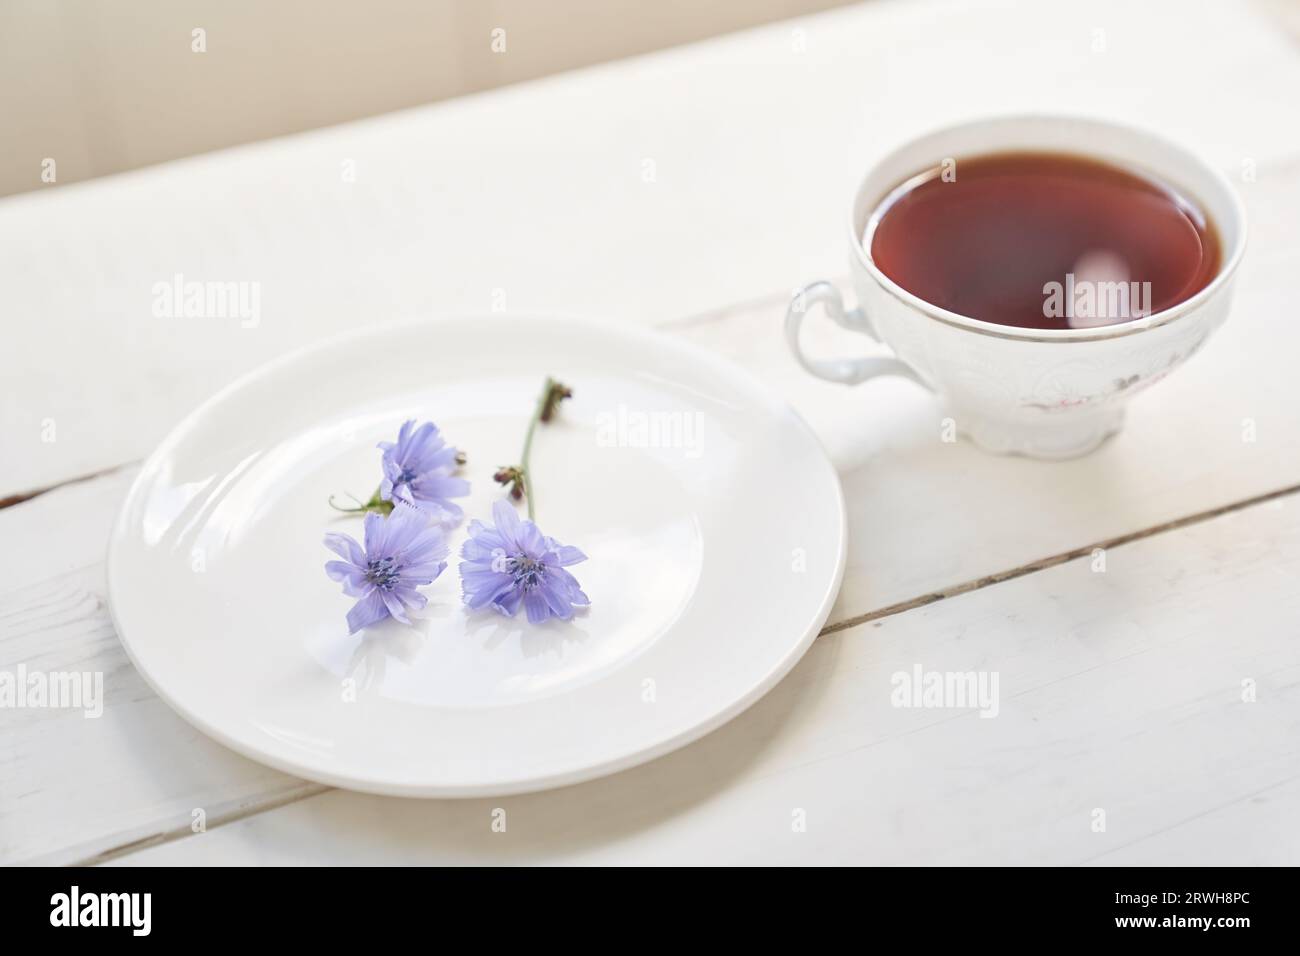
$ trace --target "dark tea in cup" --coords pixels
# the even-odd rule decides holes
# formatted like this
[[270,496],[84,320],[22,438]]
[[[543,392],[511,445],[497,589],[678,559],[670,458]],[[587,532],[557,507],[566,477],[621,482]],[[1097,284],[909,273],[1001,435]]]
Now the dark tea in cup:
[[1072,329],[1118,324],[1158,313],[1194,296],[1214,279],[1221,266],[1220,241],[1212,221],[1192,197],[1138,171],[1066,153],[1010,152],[949,161],[902,184],[889,194],[870,217],[862,239],[867,252],[884,275],[920,299],[954,313],[990,323],[1032,329]]

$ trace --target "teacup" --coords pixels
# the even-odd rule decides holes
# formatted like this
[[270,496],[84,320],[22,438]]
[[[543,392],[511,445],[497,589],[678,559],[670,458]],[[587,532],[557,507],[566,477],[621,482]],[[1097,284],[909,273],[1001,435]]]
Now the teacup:
[[[1125,403],[1184,363],[1227,317],[1233,277],[1245,250],[1246,228],[1243,205],[1227,179],[1188,150],[1142,130],[1107,121],[1053,116],[1022,116],[978,121],[943,129],[894,150],[869,172],[856,193],[848,224],[852,279],[859,307],[847,310],[836,286],[824,281],[806,286],[795,295],[784,318],[787,343],[807,372],[832,381],[853,385],[881,375],[904,375],[944,397],[956,431],[987,451],[1057,460],[1089,453],[1122,426]],[[862,238],[869,219],[887,195],[920,171],[939,166],[946,160],[1017,151],[1067,153],[1143,172],[1195,199],[1216,227],[1222,251],[1218,273],[1201,291],[1168,309],[1118,324],[1066,329],[1034,329],[998,324],[947,311],[908,292],[880,271]],[[807,357],[799,343],[801,321],[816,303],[840,326],[864,333],[887,346],[892,353],[844,360]]]

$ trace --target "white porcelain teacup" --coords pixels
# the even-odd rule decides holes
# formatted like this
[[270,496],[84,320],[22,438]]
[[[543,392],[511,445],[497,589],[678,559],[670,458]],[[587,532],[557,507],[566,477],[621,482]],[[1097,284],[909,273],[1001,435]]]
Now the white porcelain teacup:
[[[815,282],[796,293],[784,319],[788,343],[801,364],[814,375],[849,385],[887,374],[905,375],[943,396],[958,431],[987,451],[1062,459],[1090,452],[1121,427],[1125,402],[1184,362],[1227,317],[1233,277],[1244,252],[1246,229],[1243,205],[1226,178],[1187,150],[1144,131],[1111,122],[1071,117],[1027,116],[976,121],[935,132],[894,150],[869,172],[857,192],[848,224],[853,283],[860,307],[846,310],[839,291],[828,282]],[[982,321],[951,312],[916,297],[890,279],[876,266],[862,238],[870,217],[889,193],[919,172],[941,166],[943,161],[1011,151],[1059,152],[1098,159],[1149,175],[1197,201],[1216,226],[1222,248],[1220,269],[1205,288],[1171,308],[1119,324],[1057,330],[1031,329]],[[847,329],[863,332],[892,349],[892,355],[844,359],[811,359],[801,349],[798,332],[804,316],[819,302],[829,317]]]

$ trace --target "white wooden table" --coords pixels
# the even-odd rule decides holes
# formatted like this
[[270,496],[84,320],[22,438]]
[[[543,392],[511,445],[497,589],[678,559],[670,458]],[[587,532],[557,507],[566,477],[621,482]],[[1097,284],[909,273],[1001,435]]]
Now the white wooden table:
[[[1300,275],[1300,50],[1271,7],[1242,3],[907,3],[885,0],[470,98],[0,202],[0,284],[7,308],[0,343],[0,498],[40,494],[0,509],[0,669],[103,671],[107,702],[99,720],[60,710],[0,710],[0,862],[229,863],[425,862],[602,863],[1296,863],[1300,861],[1300,399],[1295,278]],[[104,547],[113,515],[141,460],[183,413],[234,376],[272,357],[345,329],[416,315],[493,311],[562,312],[658,327],[743,363],[806,416],[838,466],[849,503],[851,534],[847,579],[823,637],[770,696],[705,740],[638,769],[562,791],[492,800],[407,801],[352,794],[291,778],[234,755],[188,726],[149,690],[127,661],[105,608]],[[783,351],[778,320],[793,285],[846,272],[842,225],[852,186],[873,157],[922,129],[983,112],[1068,109],[1132,120],[1187,142],[1241,182],[1253,230],[1231,320],[1188,367],[1133,403],[1126,430],[1092,457],[1059,465],[998,458],[940,440],[939,409],[924,392],[898,380],[848,390],[809,379]],[[261,322],[154,318],[151,287],[175,276],[262,283]],[[918,664],[929,670],[999,672],[1000,713],[892,708],[890,675]],[[508,810],[507,832],[491,829],[494,808]],[[826,331],[822,348],[858,347]]]

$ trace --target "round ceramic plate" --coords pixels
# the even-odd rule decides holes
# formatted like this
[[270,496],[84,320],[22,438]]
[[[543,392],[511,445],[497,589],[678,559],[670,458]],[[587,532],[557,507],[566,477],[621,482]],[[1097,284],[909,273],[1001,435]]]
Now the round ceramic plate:
[[[567,320],[493,317],[396,325],[327,343],[268,365],[219,393],[180,424],[142,468],[119,515],[109,547],[109,595],[117,631],[136,666],[161,697],[195,726],[242,754],[301,777],[364,791],[407,796],[469,796],[521,792],[572,783],[635,765],[696,739],[753,703],[791,670],[825,621],[840,583],[845,559],[845,515],[838,479],[816,439],[793,412],[735,366],[670,338]],[[344,616],[353,603],[324,572],[326,531],[361,535],[361,518],[332,512],[326,499],[343,491],[367,499],[380,480],[379,440],[392,440],[404,419],[432,420],[470,458],[461,473],[473,483],[465,513],[485,519],[503,491],[491,478],[498,466],[516,462],[529,416],[547,374],[575,391],[554,422],[539,428],[531,457],[537,522],[545,533],[585,551],[589,560],[572,568],[593,604],[571,621],[537,624],[461,604],[457,557],[465,525],[452,532],[450,567],[424,592],[430,601],[409,627],[390,621],[350,636]]]

